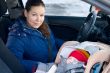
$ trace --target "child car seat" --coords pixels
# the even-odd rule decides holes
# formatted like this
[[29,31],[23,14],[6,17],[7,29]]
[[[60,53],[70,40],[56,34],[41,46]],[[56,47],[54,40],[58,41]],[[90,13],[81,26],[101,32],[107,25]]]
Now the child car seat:
[[[109,49],[108,50],[107,49],[106,50],[101,50],[97,52],[90,56],[88,60],[88,62],[85,68],[85,72],[84,73],[100,73],[100,70],[102,70],[101,68],[102,68],[104,62],[109,62],[110,61],[110,53],[109,53],[110,51]],[[95,67],[96,69],[93,69]],[[97,64],[98,66],[95,65]],[[91,70],[93,70],[91,71]],[[101,73],[103,72],[103,71]],[[110,68],[110,67],[109,67]],[[103,70],[104,70],[104,69]]]
[[110,71],[110,61],[109,63],[104,69],[102,72],[103,73],[109,73]]

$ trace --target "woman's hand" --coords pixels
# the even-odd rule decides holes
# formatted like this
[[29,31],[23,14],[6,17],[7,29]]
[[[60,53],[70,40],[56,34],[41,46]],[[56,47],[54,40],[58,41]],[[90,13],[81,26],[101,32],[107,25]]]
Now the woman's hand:
[[36,72],[34,73],[47,73],[45,72],[40,70],[36,70]]
[[44,73],[48,72],[51,67],[54,63],[45,63],[39,62],[38,65],[37,69],[35,73]]

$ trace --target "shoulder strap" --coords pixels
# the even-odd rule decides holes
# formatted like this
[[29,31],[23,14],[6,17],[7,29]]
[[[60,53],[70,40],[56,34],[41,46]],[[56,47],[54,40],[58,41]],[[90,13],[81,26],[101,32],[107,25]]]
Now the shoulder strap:
[[51,37],[47,37],[48,43],[48,61],[49,63],[52,59],[52,44],[50,38]]

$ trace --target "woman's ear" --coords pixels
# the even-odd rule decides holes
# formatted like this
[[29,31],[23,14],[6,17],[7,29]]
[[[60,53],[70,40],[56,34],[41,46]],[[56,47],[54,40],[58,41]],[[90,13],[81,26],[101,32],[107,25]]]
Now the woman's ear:
[[24,10],[24,16],[27,17],[27,10]]

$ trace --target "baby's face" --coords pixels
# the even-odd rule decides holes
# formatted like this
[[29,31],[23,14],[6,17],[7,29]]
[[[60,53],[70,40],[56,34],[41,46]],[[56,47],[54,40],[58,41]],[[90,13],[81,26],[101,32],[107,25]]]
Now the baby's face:
[[67,60],[66,62],[67,64],[74,63],[75,64],[79,62],[75,57],[70,56]]

